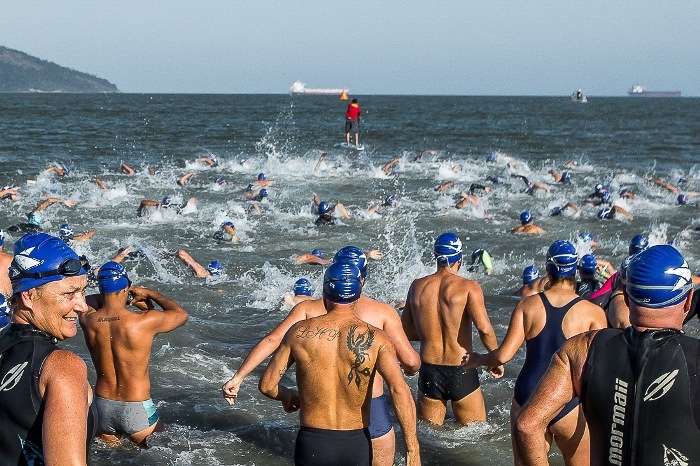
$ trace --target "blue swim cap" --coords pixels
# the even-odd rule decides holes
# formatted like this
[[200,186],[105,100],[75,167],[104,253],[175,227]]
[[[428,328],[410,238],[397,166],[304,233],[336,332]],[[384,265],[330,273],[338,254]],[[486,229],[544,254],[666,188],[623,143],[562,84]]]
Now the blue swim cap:
[[44,233],[28,233],[19,239],[14,245],[14,256],[9,271],[14,295],[53,281],[60,280],[67,277],[85,275],[86,271],[78,255],[61,239]]
[[621,196],[623,196],[629,192],[630,191],[626,188],[621,188],[623,189],[620,189],[618,194]]
[[296,281],[293,288],[295,295],[299,295],[312,296],[313,292],[313,288],[311,283],[307,278],[302,278]]
[[164,196],[161,203],[163,207],[167,207],[171,204],[171,200],[169,196]]
[[577,268],[578,258],[577,252],[575,248],[569,241],[561,240],[556,240],[548,249],[546,257],[546,266],[547,272],[558,277],[567,277],[575,274]]
[[226,182],[225,178],[220,177],[215,180],[215,183],[219,185],[223,185],[227,183]]
[[471,257],[472,264],[476,262],[478,260],[480,260],[482,255],[485,251],[484,249],[477,249],[473,251],[472,250]]
[[67,241],[73,238],[74,236],[74,232],[72,228],[68,223],[65,223],[60,226],[59,231],[59,236],[62,240]]
[[335,303],[344,304],[349,304],[359,299],[362,291],[361,271],[355,265],[350,262],[344,261],[336,262],[329,266],[324,275],[323,292],[323,297]]
[[259,180],[257,181],[262,181],[266,180],[266,175],[263,173],[259,173],[257,179]]
[[590,254],[585,254],[587,255],[582,256],[579,262],[579,269],[581,273],[592,275],[595,274],[597,266],[597,261],[594,256]]
[[392,207],[398,204],[398,200],[396,196],[397,195],[392,194],[390,195],[388,195],[385,199],[384,204],[388,206],[392,206]]
[[595,191],[596,193],[600,193],[600,192],[604,191],[604,186],[601,184],[599,183],[595,185]]
[[346,246],[335,253],[334,262],[341,262],[339,261],[349,262],[356,266],[360,271],[362,278],[366,278],[368,269],[366,256],[362,250],[354,246]]
[[0,246],[3,246],[5,241],[5,234],[4,230],[0,229]]
[[225,221],[220,225],[220,229],[222,229],[225,227],[230,227],[235,228],[235,225],[230,221]]
[[42,222],[43,217],[41,213],[39,212],[32,212],[28,217],[28,223],[35,226],[40,226]]
[[523,211],[520,215],[520,220],[522,225],[524,225],[532,223],[534,219],[533,218],[529,211]]
[[328,202],[324,201],[323,201],[319,203],[318,208],[318,212],[320,215],[324,215],[330,213],[332,210]]
[[677,183],[679,184],[683,184],[687,183],[687,179],[683,177],[679,178],[679,179]]
[[97,275],[97,279],[100,293],[103,294],[118,292],[132,286],[124,267],[119,263],[111,261],[101,266]]
[[638,234],[633,237],[630,241],[629,245],[628,250],[629,255],[633,255],[641,252],[649,247],[648,239],[642,234]]
[[4,328],[5,326],[9,324],[11,319],[10,314],[10,310],[7,304],[6,299],[4,295],[0,294],[0,329]]
[[595,239],[593,235],[589,232],[588,231],[584,231],[580,233],[579,236],[584,242],[593,242]]
[[658,245],[649,248],[632,257],[628,266],[625,286],[626,294],[630,300],[640,306],[656,309],[673,305],[682,301],[693,287],[691,271],[682,255],[674,247],[667,245]]
[[220,276],[223,270],[223,266],[222,265],[219,261],[215,260],[212,260],[207,267],[207,269],[213,277],[214,276]]
[[528,285],[540,278],[540,273],[538,269],[533,265],[527,267],[523,270],[522,279],[524,285]]
[[571,174],[567,171],[564,171],[562,174],[561,182],[564,183],[570,183]]
[[612,207],[606,206],[601,209],[597,214],[599,219],[609,219],[612,211]]
[[261,198],[265,198],[268,197],[269,193],[268,192],[265,188],[262,188],[259,192],[259,194]]
[[462,259],[462,243],[458,236],[451,232],[447,232],[438,236],[434,245],[434,254],[439,265],[450,265]]
[[250,191],[254,189],[255,188],[254,184],[250,183],[247,187],[246,190]]
[[323,259],[324,257],[322,251],[318,249],[315,249],[311,251],[311,254],[319,258]]
[[677,203],[680,205],[686,205],[688,202],[688,196],[684,194],[679,194],[677,198]]
[[492,162],[496,160],[496,154],[494,153],[489,153],[487,157],[487,162]]

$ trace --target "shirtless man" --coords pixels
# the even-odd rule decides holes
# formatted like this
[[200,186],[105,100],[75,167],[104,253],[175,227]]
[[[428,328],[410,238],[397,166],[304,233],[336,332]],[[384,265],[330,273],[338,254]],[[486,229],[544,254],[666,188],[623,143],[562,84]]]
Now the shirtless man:
[[[421,368],[418,383],[418,400],[420,417],[438,425],[443,425],[448,400],[458,423],[465,424],[477,420],[486,421],[485,405],[476,370],[464,372],[460,365],[464,354],[472,351],[472,322],[476,327],[483,344],[488,351],[497,348],[497,340],[485,308],[483,293],[478,283],[459,276],[458,272],[462,262],[462,243],[454,233],[443,233],[436,239],[434,250],[438,268],[434,274],[414,280],[408,292],[405,308],[401,318],[404,330],[409,339],[420,341]],[[491,368],[492,375],[499,378],[503,373],[503,366]]]
[[289,292],[284,294],[283,299],[285,303],[292,307],[301,302],[304,301],[313,299],[313,287],[310,281],[306,278],[299,278],[295,283],[293,287],[293,293]]
[[510,233],[535,234],[541,234],[545,231],[540,227],[534,224],[534,219],[531,214],[527,211],[523,211],[520,216],[521,225],[513,229]]
[[[323,315],[327,312],[322,299],[303,301],[295,306],[280,324],[253,347],[236,373],[223,387],[224,398],[232,405],[235,401],[241,384],[247,375],[276,350],[285,334],[293,324],[302,320]],[[420,357],[411,345],[403,331],[401,321],[395,309],[362,294],[356,302],[355,313],[360,319],[384,331],[393,343],[401,367],[408,376],[415,374],[420,366]],[[370,409],[370,435],[372,439],[373,465],[393,465],[395,446],[395,436],[381,377],[377,376],[374,381]],[[358,247],[346,246],[336,253],[334,262],[350,262],[359,268],[363,285],[367,274],[367,257]]]
[[[329,267],[324,275],[323,298],[326,313],[291,326],[260,379],[259,389],[267,397],[281,401],[286,412],[300,411],[300,429],[296,441],[295,464],[353,464],[370,466],[373,462],[374,445],[370,442],[370,395],[379,376],[386,382],[407,447],[406,464],[411,466],[421,464],[416,429],[416,415],[411,393],[396,362],[397,356],[390,338],[386,333],[358,318],[358,303],[362,289],[361,271],[349,261],[339,261]],[[298,393],[279,383],[286,371],[295,363]]]
[[[101,266],[97,276],[100,293],[85,297],[90,308],[87,313],[80,314],[80,323],[97,375],[95,387],[95,401],[98,412],[98,435],[104,442],[116,442],[121,436],[126,436],[136,445],[145,446],[147,437],[155,431],[163,431],[163,425],[159,418],[150,394],[149,364],[154,335],[169,332],[185,324],[188,319],[188,313],[174,301],[153,290],[137,286],[132,286],[124,268],[116,262],[109,262]],[[126,308],[127,303],[139,307],[142,312],[133,312]],[[157,310],[154,305],[158,306],[163,310]]]

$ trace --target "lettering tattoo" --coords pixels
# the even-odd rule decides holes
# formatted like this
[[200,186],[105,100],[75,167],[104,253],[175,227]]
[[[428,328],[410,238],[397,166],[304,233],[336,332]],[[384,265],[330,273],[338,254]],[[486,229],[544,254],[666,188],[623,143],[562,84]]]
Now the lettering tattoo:
[[109,322],[116,321],[120,320],[120,317],[118,316],[114,317],[99,317],[97,318],[97,322]]
[[350,372],[348,374],[348,384],[351,384],[354,379],[358,389],[360,389],[361,381],[360,375],[367,377],[371,375],[370,367],[360,368],[370,357],[368,351],[372,345],[374,340],[374,332],[368,327],[366,332],[363,332],[356,335],[357,326],[352,326],[349,331],[347,338],[347,347],[355,356],[355,361],[351,366]]
[[333,329],[321,327],[316,327],[312,328],[308,326],[300,326],[297,330],[296,338],[304,338],[311,339],[315,338],[322,339],[326,339],[327,341],[331,341],[337,338],[341,334],[337,329]]

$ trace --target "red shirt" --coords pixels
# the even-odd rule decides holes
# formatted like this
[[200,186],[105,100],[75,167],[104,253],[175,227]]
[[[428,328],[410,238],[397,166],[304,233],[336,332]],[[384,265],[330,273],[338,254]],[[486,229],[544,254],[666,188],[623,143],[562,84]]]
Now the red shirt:
[[359,105],[355,103],[350,103],[352,104],[349,104],[345,115],[347,119],[356,120],[360,117],[361,109]]

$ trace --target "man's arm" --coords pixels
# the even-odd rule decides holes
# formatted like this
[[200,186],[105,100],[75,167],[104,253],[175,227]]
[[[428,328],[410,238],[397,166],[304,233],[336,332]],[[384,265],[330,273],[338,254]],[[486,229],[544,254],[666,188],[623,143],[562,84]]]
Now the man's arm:
[[486,354],[471,353],[466,355],[464,365],[466,369],[476,368],[480,366],[493,367],[500,366],[511,360],[522,345],[525,338],[524,324],[523,303],[529,300],[526,298],[518,303],[513,311],[507,332],[500,346]]
[[404,332],[409,341],[418,341],[419,337],[413,318],[413,311],[411,303],[413,291],[413,284],[409,289],[407,299],[406,298],[404,309],[401,316],[401,321]]
[[133,286],[128,289],[133,296],[130,304],[137,306],[137,303],[152,301],[162,309],[161,311],[154,309],[141,312],[151,325],[152,329],[155,333],[163,333],[171,331],[185,324],[188,319],[188,312],[176,302],[154,290],[139,286]]
[[46,464],[77,465],[86,465],[87,424],[88,408],[91,395],[87,379],[87,370],[85,362],[74,353],[64,350],[57,350],[50,354],[44,363],[39,380],[39,392],[43,399],[45,408],[42,429],[44,459]]
[[224,384],[222,388],[223,396],[230,405],[233,405],[240,389],[240,385],[249,374],[278,348],[288,330],[296,323],[307,318],[305,309],[308,304],[306,302],[302,302],[293,307],[287,316],[282,322],[263,338],[252,348],[239,368],[231,379]]
[[204,267],[193,259],[189,253],[182,249],[179,249],[176,254],[179,259],[184,263],[190,267],[199,278],[204,278],[210,275],[210,272]]
[[596,332],[590,332],[585,334],[577,335],[566,341],[553,357],[548,370],[541,379],[529,401],[525,404],[516,419],[513,430],[514,440],[518,447],[523,463],[529,465],[548,465],[547,453],[548,448],[545,436],[546,428],[549,423],[571,399],[580,394],[580,386],[582,373],[586,360],[589,346]]
[[[466,309],[469,313],[479,334],[480,339],[487,350],[492,351],[498,348],[497,339],[486,310],[483,293],[478,283],[474,282],[469,282],[469,292],[466,305]],[[499,377],[503,376],[504,369],[501,365],[489,367],[489,370],[494,377]]]
[[419,445],[417,437],[417,421],[415,404],[410,390],[403,377],[403,375],[395,363],[396,359],[396,353],[390,344],[385,344],[380,347],[377,356],[377,370],[384,380],[388,388],[398,421],[402,431],[407,448],[406,462],[407,466],[420,465],[420,454]]
[[285,339],[273,356],[259,382],[259,391],[269,398],[276,400],[281,401],[285,412],[293,412],[299,410],[299,397],[297,392],[280,384],[281,379],[288,369],[294,362],[290,347]]
[[420,356],[415,350],[406,336],[403,329],[401,319],[394,309],[390,306],[386,305],[386,317],[383,330],[384,330],[394,346],[401,367],[406,375],[411,376],[418,372],[421,364]]

